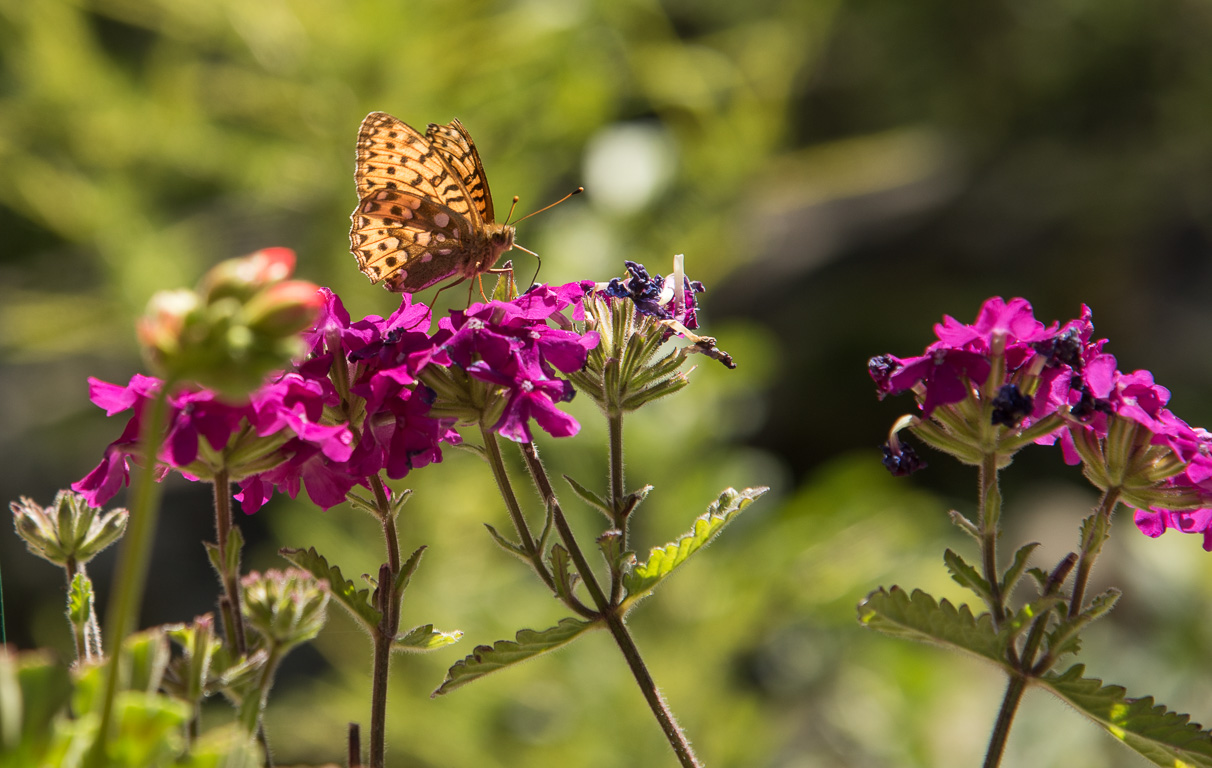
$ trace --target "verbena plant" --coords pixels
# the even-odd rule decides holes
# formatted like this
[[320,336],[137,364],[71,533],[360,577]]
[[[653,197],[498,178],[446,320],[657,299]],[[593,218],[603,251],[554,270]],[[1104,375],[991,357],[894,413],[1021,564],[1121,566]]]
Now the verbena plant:
[[[983,305],[974,325],[965,325],[948,316],[935,329],[937,339],[921,356],[903,359],[888,355],[872,358],[868,365],[880,397],[908,392],[915,397],[919,412],[897,420],[886,446],[884,464],[896,475],[906,475],[926,465],[900,435],[906,431],[932,447],[978,469],[977,499],[973,513],[951,512],[951,520],[974,540],[975,562],[948,548],[943,558],[952,578],[978,596],[977,609],[895,586],[870,593],[859,607],[860,622],[884,633],[961,650],[998,665],[1009,679],[983,762],[987,768],[1000,764],[1012,723],[1028,684],[1044,688],[1105,729],[1112,736],[1159,766],[1212,766],[1212,733],[1147,698],[1129,697],[1124,689],[1087,676],[1083,665],[1069,662],[1080,651],[1082,632],[1114,606],[1121,592],[1113,588],[1094,596],[1086,594],[1090,573],[1109,536],[1113,514],[1122,505],[1132,510],[1138,529],[1154,538],[1171,529],[1204,536],[1204,548],[1212,551],[1212,434],[1183,421],[1165,407],[1170,395],[1147,371],[1120,372],[1103,339],[1095,340],[1090,308],[1062,326],[1037,321],[1027,300],[992,298]],[[1079,466],[1101,495],[1092,513],[1081,522],[1074,550],[1055,564],[1031,565],[1036,543],[1021,544],[1008,559],[1002,552],[1000,473],[1020,450],[1034,444],[1060,447],[1066,463]]]
[[[501,533],[499,519],[486,523],[493,541],[525,563],[571,614],[557,625],[478,647],[451,667],[434,695],[446,694],[485,675],[562,646],[592,629],[609,630],[681,766],[700,764],[665,703],[624,621],[629,611],[766,489],[723,490],[684,536],[636,558],[630,524],[652,486],[628,487],[624,478],[624,417],[688,385],[685,363],[697,353],[733,366],[712,338],[697,335],[696,294],[703,286],[684,277],[679,256],[668,279],[628,261],[628,277],[531,288],[520,296],[508,272],[491,298],[434,322],[432,310],[405,295],[393,315],[352,321],[335,293],[292,279],[293,252],[269,249],[213,268],[197,289],[157,294],[136,330],[155,376],[135,375],[125,386],[90,380],[92,400],[110,415],[132,412],[121,436],[106,448],[100,465],[45,508],[26,498],[12,504],[16,528],[32,552],[65,569],[68,611],[77,657],[69,667],[40,652],[0,654],[0,766],[250,766],[270,762],[271,738],[261,724],[276,670],[286,652],[320,632],[330,600],[345,608],[371,638],[367,765],[385,766],[388,675],[393,652],[434,650],[457,642],[463,633],[403,621],[402,600],[425,547],[403,554],[398,523],[409,493],[399,481],[442,460],[442,445],[466,447],[482,456],[499,489],[512,533]],[[132,632],[144,591],[162,477],[170,472],[213,486],[216,541],[205,545],[218,578],[217,616]],[[280,550],[292,567],[262,574],[241,572],[242,538],[231,500],[251,515],[276,492],[295,497],[302,491],[323,510],[347,502],[371,514],[382,528],[386,559],[364,587],[348,579],[316,546]],[[572,494],[604,515],[604,529],[589,546],[575,539],[531,433],[532,421],[556,439],[576,436],[579,424],[557,407],[577,391],[596,402],[608,423],[606,487],[565,477]],[[123,544],[110,606],[99,622],[86,563],[120,537]],[[542,507],[524,510],[502,454],[515,445]],[[234,705],[229,722],[199,734],[200,703],[218,694]],[[332,736],[347,741],[348,766],[364,765],[360,727]],[[131,485],[131,512],[100,509],[126,484]]]

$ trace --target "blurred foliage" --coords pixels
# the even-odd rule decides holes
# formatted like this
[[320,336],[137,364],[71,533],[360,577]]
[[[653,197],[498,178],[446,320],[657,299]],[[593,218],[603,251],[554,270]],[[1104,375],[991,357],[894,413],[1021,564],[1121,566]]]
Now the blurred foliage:
[[[967,544],[945,521],[947,507],[970,508],[974,476],[939,459],[921,481],[884,478],[874,448],[904,403],[876,404],[862,364],[872,353],[916,354],[943,312],[968,321],[987,295],[1027,295],[1044,319],[1069,319],[1087,302],[1125,370],[1149,366],[1176,392],[1174,410],[1196,424],[1212,421],[1212,358],[1195,353],[1212,334],[1212,133],[1212,6],[1189,0],[947,3],[880,0],[391,2],[315,0],[0,0],[0,489],[44,501],[92,467],[117,429],[86,403],[85,377],[124,381],[137,369],[131,322],[154,290],[190,284],[215,261],[277,244],[300,252],[299,276],[332,286],[355,315],[390,312],[396,299],[366,284],[347,248],[355,130],[366,112],[383,109],[417,126],[459,117],[475,137],[501,211],[516,193],[523,214],[584,183],[589,193],[521,225],[518,241],[544,255],[540,280],[608,279],[628,257],[663,272],[676,251],[707,284],[705,326],[742,365],[735,373],[703,362],[686,392],[628,421],[630,483],[656,485],[635,528],[637,545],[659,545],[679,535],[725,485],[776,488],[630,618],[658,682],[708,764],[759,766],[963,766],[979,760],[1004,681],[975,662],[860,630],[853,605],[873,587],[895,583],[964,601],[941,564],[942,548]],[[431,545],[405,602],[404,622],[467,632],[464,643],[430,655],[397,657],[390,713],[392,765],[669,765],[667,748],[605,633],[437,700],[426,697],[466,647],[553,625],[561,617],[527,572],[493,546],[481,524],[503,522],[487,473],[472,456],[456,452],[407,481],[417,492],[403,514],[404,549]],[[1211,634],[1209,560],[1192,537],[1146,540],[1123,518],[1097,576],[1126,590],[1119,608],[1085,642],[1089,672],[1209,720],[1212,698],[1196,681]],[[336,613],[315,647],[284,671],[267,728],[282,763],[340,760],[346,721],[367,718],[369,649],[364,635]],[[346,508],[323,514],[304,503],[279,503],[242,522],[259,546],[247,568],[281,567],[277,547],[317,545],[349,575],[375,572],[382,555],[374,521]],[[204,489],[173,482],[153,568],[172,569],[177,584],[151,598],[143,622],[180,621],[210,609],[215,587],[199,539],[213,537]],[[1007,474],[1009,536],[1042,541],[1039,562],[1055,562],[1071,546],[1089,498],[1052,453],[1023,456]],[[1016,723],[1006,764],[1135,765],[1138,761],[1044,695],[1030,693]],[[8,535],[0,543],[11,639],[69,650],[59,584]],[[573,403],[584,436],[549,448],[553,472],[601,482],[604,430],[588,402]],[[601,523],[586,509],[573,523],[587,536]],[[94,572],[104,606],[106,554]],[[534,262],[512,253],[524,280]]]

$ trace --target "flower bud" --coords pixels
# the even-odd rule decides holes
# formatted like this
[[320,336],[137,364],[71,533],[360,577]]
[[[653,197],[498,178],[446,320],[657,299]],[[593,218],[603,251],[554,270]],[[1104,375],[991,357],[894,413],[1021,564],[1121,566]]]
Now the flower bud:
[[254,572],[242,578],[243,595],[242,608],[251,625],[273,644],[288,647],[310,640],[316,636],[326,622],[326,608],[329,598],[327,582],[320,581],[304,571],[292,568],[283,571],[269,570],[263,574]]
[[197,291],[180,290],[158,293],[152,298],[146,316],[138,323],[138,336],[150,365],[168,381],[193,381],[231,398],[241,398],[260,385],[268,373],[285,367],[305,350],[303,342],[296,335],[313,323],[325,301],[314,283],[288,280],[294,265],[294,253],[285,248],[272,248],[216,265],[202,280]]
[[60,567],[78,567],[86,563],[123,535],[128,517],[127,510],[119,508],[103,514],[99,508],[90,506],[81,495],[68,491],[60,491],[51,506],[42,508],[26,497],[10,504],[17,533],[23,538],[31,552]]

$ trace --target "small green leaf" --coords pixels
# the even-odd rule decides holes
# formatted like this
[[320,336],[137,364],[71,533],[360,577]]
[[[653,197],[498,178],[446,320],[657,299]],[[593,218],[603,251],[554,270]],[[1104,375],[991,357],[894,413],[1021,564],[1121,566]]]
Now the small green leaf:
[[871,593],[858,607],[860,623],[891,636],[905,638],[966,651],[1004,666],[1004,650],[993,627],[991,616],[987,612],[974,617],[968,605],[961,605],[958,609],[945,599],[938,601],[923,591],[915,589],[911,595],[895,585],[890,590],[880,589]]
[[578,497],[588,505],[598,510],[609,519],[611,519],[611,514],[609,506],[602,497],[589,490],[566,474],[562,476]]
[[555,544],[552,548],[548,559],[552,569],[555,590],[559,598],[566,603],[572,603],[575,599],[573,595],[573,591],[576,581],[576,577],[571,571],[571,560],[567,551],[561,544]]
[[484,523],[494,541],[503,549],[510,554],[513,555],[526,562],[530,563],[530,556],[521,545],[511,541],[499,533],[491,524]]
[[1114,587],[1092,599],[1087,609],[1071,619],[1063,619],[1057,627],[1048,634],[1048,652],[1055,658],[1068,653],[1076,653],[1080,647],[1078,634],[1083,627],[1104,615],[1115,605],[1122,593]]
[[603,532],[597,539],[598,545],[612,573],[617,572],[618,567],[625,554],[623,548],[623,537],[621,531],[614,529]]
[[1059,675],[1050,673],[1037,681],[1040,686],[1050,691],[1104,728],[1107,732],[1158,766],[1212,768],[1212,733],[1191,722],[1189,715],[1172,712],[1154,702],[1153,697],[1129,698],[1121,686],[1104,686],[1102,680],[1083,677],[1084,665],[1078,664]]
[[1010,616],[1001,628],[999,632],[1000,643],[1002,647],[1008,647],[1010,643],[1042,616],[1064,602],[1059,595],[1048,595],[1025,604]]
[[1007,597],[1011,592],[1025,571],[1029,557],[1038,546],[1039,542],[1031,542],[1023,546],[1016,551],[1012,565],[1005,572],[1002,579],[1002,594]]
[[83,632],[86,624],[92,614],[93,600],[93,592],[91,580],[82,571],[75,574],[69,587],[68,604],[69,620],[79,633]]
[[963,531],[971,536],[978,541],[982,540],[979,528],[958,511],[953,509],[949,511],[949,518],[951,522]]
[[357,589],[355,584],[343,576],[338,566],[330,566],[325,558],[312,547],[306,550],[287,548],[280,549],[279,554],[292,563],[310,573],[317,578],[327,580],[330,586],[330,592],[354,617],[360,620],[368,629],[372,629],[378,625],[381,619],[381,612],[369,603],[369,589]]
[[397,601],[401,599],[408,584],[419,563],[426,546],[422,546],[415,550],[409,558],[403,565],[400,572],[397,577],[394,589],[394,594]]
[[991,590],[988,581],[981,576],[977,570],[966,562],[960,555],[948,548],[944,554],[944,560],[953,580],[974,592],[988,604],[992,603]]
[[443,695],[499,669],[519,663],[559,648],[570,642],[586,630],[597,625],[597,623],[566,617],[555,627],[541,631],[522,629],[516,635],[516,641],[499,640],[492,646],[481,645],[474,649],[473,653],[449,668],[446,678],[440,687],[433,692],[432,697]]
[[691,531],[671,543],[652,549],[646,562],[637,565],[625,575],[623,582],[628,595],[623,602],[624,612],[649,593],[665,578],[692,555],[704,547],[741,511],[770,489],[764,487],[745,489],[739,492],[731,488],[725,489],[714,503],[710,505],[707,512],[697,518]]
[[405,634],[397,636],[393,642],[393,650],[413,652],[424,652],[447,646],[459,641],[463,636],[463,632],[457,630],[449,632],[435,630],[433,624],[425,624],[414,628]]

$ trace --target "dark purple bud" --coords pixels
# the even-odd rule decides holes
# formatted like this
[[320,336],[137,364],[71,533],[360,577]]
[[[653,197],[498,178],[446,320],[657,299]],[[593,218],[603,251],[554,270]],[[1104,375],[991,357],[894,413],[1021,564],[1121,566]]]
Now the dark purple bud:
[[1031,397],[1021,393],[1016,384],[1007,384],[1002,386],[992,402],[993,410],[991,422],[995,425],[1001,424],[1009,428],[1015,428],[1027,416],[1031,413],[1033,406],[1033,401]]
[[881,463],[896,477],[906,476],[928,466],[925,460],[920,458],[912,446],[900,441],[896,447],[889,444],[883,446],[884,455]]

